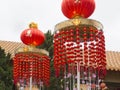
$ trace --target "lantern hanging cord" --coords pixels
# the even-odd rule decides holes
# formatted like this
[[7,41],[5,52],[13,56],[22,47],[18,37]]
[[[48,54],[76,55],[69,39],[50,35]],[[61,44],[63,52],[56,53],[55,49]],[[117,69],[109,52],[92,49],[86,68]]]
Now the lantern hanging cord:
[[37,23],[32,22],[29,24],[29,28],[36,28],[37,30],[38,26]]

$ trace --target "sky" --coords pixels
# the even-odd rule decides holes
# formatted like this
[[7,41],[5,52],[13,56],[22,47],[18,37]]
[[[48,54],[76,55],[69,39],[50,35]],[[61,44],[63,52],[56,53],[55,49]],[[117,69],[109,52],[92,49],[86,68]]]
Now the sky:
[[[40,30],[45,33],[46,32],[49,30],[54,31],[54,28],[56,24],[66,20],[68,20],[68,18],[67,18],[62,14],[61,7],[62,0],[0,0],[0,40],[10,41],[21,42],[20,37],[21,32],[26,29],[27,29],[29,24],[32,22],[36,22],[38,25],[39,30]],[[96,6],[94,13],[89,17],[89,19],[93,19],[98,21],[102,23],[104,27],[103,29],[105,37],[106,50],[116,51],[120,51],[120,4],[120,0],[95,0]]]

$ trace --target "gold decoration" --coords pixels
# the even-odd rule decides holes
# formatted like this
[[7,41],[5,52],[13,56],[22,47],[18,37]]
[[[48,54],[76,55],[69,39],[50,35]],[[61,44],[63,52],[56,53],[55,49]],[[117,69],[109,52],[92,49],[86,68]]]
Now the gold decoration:
[[37,23],[32,22],[29,24],[29,28],[36,28],[37,30],[38,26]]
[[27,46],[19,48],[14,52],[17,53],[40,53],[38,54],[49,56],[49,52],[43,49],[39,49],[35,48],[32,46]]
[[[76,25],[79,27],[85,26],[85,25],[90,27],[90,26],[93,27],[94,29],[101,30],[103,29],[103,25],[101,23],[95,20],[92,19],[85,19],[85,18],[74,18],[74,19],[67,20],[57,24],[55,27],[54,33],[55,33],[58,31],[65,29],[65,28],[70,28],[71,26],[73,28],[76,27]],[[75,25],[75,24],[77,24]]]
[[74,19],[73,22],[73,24],[77,26],[78,25],[80,24],[80,20],[78,19]]
[[25,52],[29,51],[29,48],[28,47],[24,47],[23,50]]

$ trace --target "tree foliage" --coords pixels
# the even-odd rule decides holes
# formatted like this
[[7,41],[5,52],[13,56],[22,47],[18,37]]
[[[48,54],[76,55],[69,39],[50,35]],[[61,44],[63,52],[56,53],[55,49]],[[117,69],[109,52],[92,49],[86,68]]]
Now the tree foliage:
[[37,47],[39,48],[47,50],[49,53],[50,58],[52,59],[53,57],[53,35],[49,29],[46,34],[45,32],[45,40],[43,44]]
[[5,54],[4,48],[3,50],[0,46],[0,90],[12,90],[12,84],[13,86],[12,77],[12,65],[10,56],[12,56],[8,53],[9,54]]
[[50,60],[51,58],[50,65],[50,73],[51,71],[50,76],[50,86],[46,89],[44,90],[58,90],[58,86],[57,79],[55,76],[55,73],[53,63],[53,48],[54,50],[53,45],[53,35],[49,29],[46,34],[45,32],[45,36],[46,38],[43,44],[37,48],[39,48],[44,49],[48,51],[49,52]]

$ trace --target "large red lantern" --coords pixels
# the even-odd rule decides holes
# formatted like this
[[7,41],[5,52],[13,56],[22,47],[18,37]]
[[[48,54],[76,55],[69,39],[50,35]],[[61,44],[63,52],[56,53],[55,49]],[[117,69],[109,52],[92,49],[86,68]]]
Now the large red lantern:
[[43,33],[43,31],[42,33],[39,29],[38,31],[37,24],[33,23],[32,22],[29,26],[30,28],[29,29],[25,29],[22,33],[21,35],[21,39],[24,44],[29,45],[37,46],[41,44],[42,44],[45,39],[45,37]]
[[100,86],[99,85],[100,81],[105,77],[106,73],[106,63],[105,44],[105,38],[103,32],[103,27],[101,23],[95,20],[91,19],[87,19],[93,12],[95,8],[95,4],[94,0],[63,0],[62,5],[62,11],[65,16],[69,18],[69,20],[64,21],[60,23],[55,26],[54,37],[54,65],[56,73],[56,76],[61,78],[62,76],[62,79],[61,79],[64,83],[63,88],[64,86],[64,90],[68,89],[75,90],[81,90],[82,85],[86,85],[87,90],[99,90]]
[[82,17],[86,18],[90,16],[94,11],[95,7],[95,3],[94,0],[63,0],[62,5],[62,11],[64,15],[68,18]]

